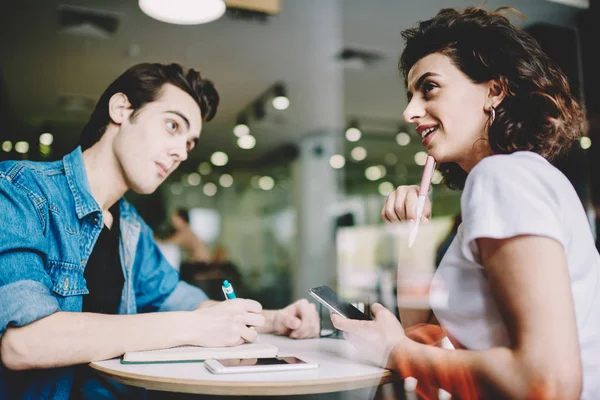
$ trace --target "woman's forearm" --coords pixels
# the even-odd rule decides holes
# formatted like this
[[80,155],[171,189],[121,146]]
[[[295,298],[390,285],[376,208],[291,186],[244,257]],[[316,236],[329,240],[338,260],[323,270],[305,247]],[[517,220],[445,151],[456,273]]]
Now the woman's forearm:
[[442,327],[438,325],[432,324],[421,323],[416,325],[412,326],[405,331],[406,336],[412,340],[418,343],[432,345],[439,343],[446,335],[446,334]]
[[510,348],[499,347],[481,351],[469,350],[447,350],[410,341],[408,345],[396,346],[390,357],[392,367],[404,377],[414,377],[419,383],[443,389],[460,399],[495,398],[502,396],[513,399],[566,399],[578,397],[578,392],[560,377],[554,374],[552,366],[534,368],[526,362],[526,358]]

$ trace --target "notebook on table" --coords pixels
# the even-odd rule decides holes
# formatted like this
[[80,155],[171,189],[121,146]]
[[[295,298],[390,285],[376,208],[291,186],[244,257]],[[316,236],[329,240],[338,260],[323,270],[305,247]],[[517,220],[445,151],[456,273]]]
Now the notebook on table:
[[261,358],[276,357],[279,348],[267,343],[246,343],[238,346],[213,348],[214,347],[186,346],[182,346],[165,349],[152,350],[146,351],[126,352],[121,359],[121,364],[173,363],[188,362],[201,362],[207,359],[251,358]]

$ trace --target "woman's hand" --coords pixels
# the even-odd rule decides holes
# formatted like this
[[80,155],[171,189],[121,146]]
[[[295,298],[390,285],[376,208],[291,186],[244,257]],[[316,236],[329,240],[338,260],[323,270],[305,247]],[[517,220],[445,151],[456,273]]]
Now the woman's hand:
[[370,361],[383,367],[391,369],[394,367],[390,361],[390,356],[393,349],[407,344],[411,341],[406,336],[402,326],[394,314],[380,304],[376,303],[372,305],[371,310],[374,320],[370,321],[365,321],[346,319],[334,313],[331,314],[331,319],[335,327],[345,332],[344,336],[348,340]]
[[[405,186],[400,186],[388,196],[381,213],[381,216],[384,221],[393,222],[405,222],[411,220],[415,220],[417,216],[417,209],[419,186],[413,185],[403,185]],[[427,198],[424,207],[421,222],[425,222],[431,218],[432,208],[429,198]]]

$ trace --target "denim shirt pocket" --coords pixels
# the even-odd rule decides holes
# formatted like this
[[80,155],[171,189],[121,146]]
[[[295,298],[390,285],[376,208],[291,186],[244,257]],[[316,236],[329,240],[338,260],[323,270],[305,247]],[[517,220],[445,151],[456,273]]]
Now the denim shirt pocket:
[[52,290],[56,293],[63,297],[88,294],[89,292],[87,288],[86,281],[84,277],[83,270],[79,264],[50,260],[49,263],[50,275],[52,282]]

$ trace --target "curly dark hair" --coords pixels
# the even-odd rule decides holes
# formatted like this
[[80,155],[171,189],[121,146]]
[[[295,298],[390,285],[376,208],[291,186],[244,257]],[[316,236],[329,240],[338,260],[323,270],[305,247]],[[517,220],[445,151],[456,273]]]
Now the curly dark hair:
[[[402,31],[406,46],[399,60],[399,68],[407,85],[407,77],[410,70],[421,58],[433,53],[440,53],[449,57],[453,64],[475,83],[483,83],[497,78],[506,94],[503,100],[496,109],[496,117],[488,132],[490,146],[494,154],[507,154],[522,150],[534,151],[551,161],[569,148],[582,135],[584,118],[580,107],[571,94],[567,78],[553,60],[544,53],[534,38],[511,23],[504,14],[508,10],[516,10],[505,7],[490,12],[478,7],[470,7],[463,10],[443,9],[433,18],[419,23],[417,27]],[[467,174],[457,163],[441,163],[439,167],[448,188],[463,189]]]
[[180,88],[191,96],[197,103],[201,112],[201,116],[204,121],[209,121],[215,116],[219,102],[219,96],[211,81],[202,78],[199,72],[193,69],[185,71],[180,64],[141,63],[131,67],[110,84],[100,98],[89,120],[83,129],[80,138],[80,146],[85,150],[98,142],[104,133],[110,120],[109,111],[109,100],[115,93],[122,93],[126,95],[134,110],[129,119],[133,121],[143,106],[154,101],[160,96],[163,86],[168,83]]

